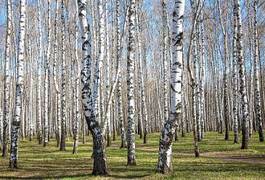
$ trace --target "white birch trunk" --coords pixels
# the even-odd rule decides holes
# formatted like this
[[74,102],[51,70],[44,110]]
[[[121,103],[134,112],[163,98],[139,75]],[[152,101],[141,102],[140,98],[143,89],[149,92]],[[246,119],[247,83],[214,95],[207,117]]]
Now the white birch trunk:
[[135,107],[134,86],[135,88],[134,81],[134,70],[136,47],[136,43],[135,45],[136,39],[136,28],[135,24],[136,20],[136,1],[134,0],[130,0],[130,4],[128,17],[129,21],[129,43],[128,47],[127,64],[127,85],[128,91],[127,89],[128,109],[128,119],[127,140],[127,148],[128,152],[127,157],[127,165],[136,165],[135,148]]
[[106,42],[105,44],[106,38],[106,31],[105,33],[106,27],[105,20],[106,16],[105,13],[106,13],[104,8],[106,4],[106,0],[99,0],[99,6],[98,4],[99,12],[99,39],[98,44],[99,48],[98,65],[98,70],[96,70],[99,78],[98,78],[96,86],[94,83],[94,87],[97,87],[98,89],[96,94],[94,94],[94,98],[96,102],[96,109],[95,107],[96,118],[101,124],[102,122],[102,112],[103,108],[102,85],[103,75],[102,77],[103,64],[106,52]]
[[168,84],[169,86],[168,79],[168,68],[167,51],[167,45],[168,41],[167,32],[167,8],[166,1],[164,0],[162,0],[162,12],[163,30],[163,48],[162,52],[163,70],[163,84],[164,102],[164,118],[162,121],[162,128],[163,126],[165,121],[167,121],[169,116],[168,104],[169,100],[168,93]]
[[183,49],[183,19],[185,3],[185,0],[175,0],[173,15],[172,34],[172,62],[170,83],[171,85],[170,115],[168,120],[166,121],[162,130],[160,139],[159,148],[159,156],[158,160],[157,171],[161,173],[167,173],[172,170],[172,146],[173,136],[175,132],[177,119],[181,118],[181,109],[182,104],[181,99],[181,92],[182,87],[181,83],[182,75]]
[[76,18],[75,36],[75,70],[77,71],[74,73],[78,75],[76,75],[75,84],[75,95],[74,99],[75,105],[75,112],[73,134],[74,143],[73,148],[73,154],[77,153],[78,142],[79,138],[79,127],[80,121],[79,102],[79,97],[80,91],[79,93],[80,85],[80,70],[78,60],[78,39],[78,9],[77,0],[75,4],[76,6],[76,15],[75,20]]
[[245,67],[243,53],[243,44],[242,40],[243,36],[242,27],[241,13],[240,2],[239,0],[234,0],[234,12],[237,19],[238,26],[237,39],[237,49],[238,53],[237,56],[238,56],[237,60],[239,68],[239,72],[240,90],[239,90],[241,97],[241,106],[243,115],[242,118],[242,142],[241,149],[248,149],[249,135],[249,118],[248,105],[246,89],[246,84]]
[[224,73],[223,77],[224,91],[223,90],[224,94],[223,101],[224,113],[225,131],[225,140],[229,140],[229,114],[228,97],[228,80],[227,78],[228,74],[227,69],[228,53],[227,36],[226,27],[224,26],[224,22],[222,16],[220,4],[220,1],[218,0],[218,5],[220,20],[223,37],[224,45],[224,55],[223,59],[224,63]]
[[50,2],[50,0],[47,1],[48,7],[48,27],[47,44],[47,49],[45,63],[45,72],[44,89],[44,143],[44,147],[47,146],[48,142],[49,130],[49,108],[48,110],[49,106],[49,70],[50,52],[50,39],[51,21]]
[[12,15],[11,8],[11,0],[7,0],[7,18],[6,37],[6,46],[5,51],[4,74],[4,93],[3,116],[3,136],[2,157],[6,157],[7,155],[8,144],[9,138],[9,131],[10,111],[10,103],[9,105],[10,99],[10,75],[9,68],[10,70],[10,65],[11,57],[10,59],[11,45],[11,32],[12,24],[11,19]]
[[[109,15],[107,5],[106,3],[105,11],[106,11],[104,20],[105,18],[106,36],[106,47],[107,45],[106,52],[106,94],[105,98],[107,101],[104,102],[107,103],[109,95],[110,96],[110,61],[110,48],[111,50],[110,43],[110,35],[108,22],[107,18]],[[111,129],[111,114],[110,110],[106,111],[108,107],[106,109],[105,107],[106,118],[104,118],[104,121],[107,121],[107,146],[110,146],[111,144],[111,134],[112,136]],[[108,102],[110,103],[113,101]]]
[[62,41],[61,40],[62,53],[61,74],[61,82],[62,80],[61,87],[62,92],[61,95],[61,116],[62,114],[61,121],[61,134],[60,147],[60,151],[65,151],[66,149],[65,138],[66,140],[66,72],[65,47],[65,16],[64,18],[65,9],[64,0],[61,0],[61,19],[62,25],[61,29]]
[[11,143],[10,156],[10,160],[9,165],[11,169],[17,168],[18,166],[18,146],[19,136],[20,124],[22,117],[22,97],[23,93],[24,75],[24,63],[25,43],[25,30],[26,10],[26,0],[20,0],[20,12],[19,33],[19,50],[17,66],[16,83],[15,107],[15,113],[12,121],[11,130]]
[[57,80],[57,61],[58,57],[59,57],[57,52],[58,48],[58,34],[57,36],[58,30],[58,25],[59,7],[59,0],[56,0],[56,5],[55,9],[56,9],[55,15],[54,30],[54,38],[55,36],[54,45],[54,52],[53,69],[53,79],[56,92],[56,110],[57,114],[56,121],[57,119],[56,125],[57,123],[56,135],[57,143],[57,147],[59,147],[61,139],[61,95],[59,87]]
[[238,143],[239,140],[238,139],[238,103],[238,71],[237,56],[238,52],[237,54],[237,31],[238,31],[237,27],[238,27],[237,23],[237,19],[235,13],[233,18],[234,20],[234,22],[233,27],[234,25],[233,32],[233,85],[234,83],[233,90],[233,123],[234,139],[234,143]]
[[262,120],[261,117],[261,100],[260,85],[260,81],[259,66],[258,45],[258,41],[257,22],[257,0],[254,0],[254,6],[253,4],[254,10],[254,97],[255,95],[254,103],[256,120],[256,124],[258,129],[259,137],[259,141],[262,142],[264,141],[263,126]]
[[38,43],[39,48],[38,55],[38,65],[37,88],[37,116],[36,120],[37,138],[40,145],[42,142],[42,112],[41,95],[41,89],[42,85],[41,74],[41,65],[43,61],[42,41],[42,33],[41,8],[41,2],[42,1],[38,0],[38,36],[39,34]]
[[[118,75],[117,89],[118,113],[119,125],[121,137],[121,144],[120,148],[124,148],[127,146],[125,130],[124,125],[123,111],[122,100],[122,83],[121,85],[122,77],[120,72]],[[116,39],[116,50],[117,66],[117,70],[118,70],[121,59],[120,55],[121,47],[120,48],[121,44],[120,21],[120,0],[116,0]]]
[[96,119],[95,112],[93,106],[93,100],[90,85],[91,87],[91,39],[90,28],[86,18],[86,10],[87,6],[86,4],[86,0],[78,0],[78,6],[79,18],[81,26],[83,36],[82,37],[83,42],[82,43],[82,47],[83,55],[81,75],[82,102],[85,116],[88,126],[93,138],[93,156],[94,160],[93,171],[92,173],[95,175],[104,175],[108,174],[107,169],[107,162],[105,152],[104,138],[101,132],[100,128],[99,123]]

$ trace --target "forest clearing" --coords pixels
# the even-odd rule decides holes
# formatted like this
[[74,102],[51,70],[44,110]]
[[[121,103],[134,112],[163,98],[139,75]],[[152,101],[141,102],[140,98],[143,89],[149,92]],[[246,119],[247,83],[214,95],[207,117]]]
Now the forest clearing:
[[265,179],[265,144],[264,140],[265,114],[265,0],[0,0],[0,173],[0,178],[11,179],[156,179]]
[[45,148],[35,143],[27,140],[21,142],[21,149],[19,153],[21,161],[19,169],[15,171],[8,168],[8,158],[4,161],[0,161],[0,178],[13,178],[18,177],[28,179],[58,179],[56,178],[65,179],[225,179],[253,179],[264,179],[265,175],[265,144],[261,145],[257,139],[257,134],[253,134],[253,140],[248,150],[240,150],[240,144],[233,144],[232,140],[224,142],[222,134],[212,133],[206,133],[205,138],[200,144],[201,158],[194,158],[192,140],[192,134],[188,134],[174,143],[173,150],[173,160],[174,172],[168,175],[163,175],[156,173],[156,169],[159,133],[149,135],[149,142],[143,145],[138,135],[136,139],[136,148],[137,166],[127,166],[126,149],[119,149],[120,138],[113,142],[111,146],[107,148],[107,159],[109,167],[109,175],[105,177],[92,177],[92,158],[91,160],[92,150],[91,137],[86,137],[86,144],[80,143],[78,153],[74,155],[72,153],[72,141],[67,141],[67,145],[66,151],[62,152],[57,150],[55,140],[52,140],[49,146]]

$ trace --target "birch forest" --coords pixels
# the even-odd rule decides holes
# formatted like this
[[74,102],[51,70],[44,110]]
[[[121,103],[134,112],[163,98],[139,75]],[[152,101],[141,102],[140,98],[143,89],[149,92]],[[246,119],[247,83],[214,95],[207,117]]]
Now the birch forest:
[[265,179],[265,144],[264,140],[265,118],[265,0],[0,0],[0,164],[0,179],[194,179]]

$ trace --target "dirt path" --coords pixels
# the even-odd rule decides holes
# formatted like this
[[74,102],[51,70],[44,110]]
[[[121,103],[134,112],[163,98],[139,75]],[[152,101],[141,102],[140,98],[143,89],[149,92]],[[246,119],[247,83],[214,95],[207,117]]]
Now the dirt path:
[[236,155],[231,153],[223,152],[210,152],[206,153],[202,153],[201,156],[204,157],[208,157],[215,158],[227,161],[242,162],[242,163],[257,164],[261,164],[265,165],[265,155]]

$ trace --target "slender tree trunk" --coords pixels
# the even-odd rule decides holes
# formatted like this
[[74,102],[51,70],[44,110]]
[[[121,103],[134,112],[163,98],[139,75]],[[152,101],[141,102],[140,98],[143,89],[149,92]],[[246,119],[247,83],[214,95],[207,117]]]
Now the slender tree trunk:
[[242,117],[242,144],[241,149],[248,149],[249,135],[249,118],[248,105],[246,89],[246,80],[244,63],[243,50],[243,46],[242,37],[243,39],[242,26],[241,14],[240,1],[238,0],[234,0],[234,16],[236,16],[238,25],[237,40],[237,49],[238,53],[237,56],[238,56],[237,60],[239,68],[239,73],[240,89],[239,91],[241,95],[241,104],[243,116]]
[[66,146],[65,142],[66,138],[66,76],[66,71],[65,52],[65,21],[64,12],[65,14],[64,0],[61,0],[61,16],[62,26],[61,30],[62,38],[62,60],[61,71],[62,69],[61,77],[62,82],[61,86],[62,90],[61,99],[61,110],[62,114],[61,123],[61,136],[60,147],[60,151],[65,151],[66,149],[65,145]]
[[41,65],[43,61],[42,41],[42,33],[41,28],[42,30],[41,13],[41,2],[42,1],[38,0],[38,36],[39,34],[38,43],[39,48],[38,57],[38,75],[37,80],[38,78],[37,87],[37,114],[36,123],[37,135],[38,143],[41,144],[42,144],[42,112],[41,95],[41,89],[42,85],[41,74]]
[[200,120],[201,130],[201,139],[205,138],[204,137],[205,125],[205,90],[205,50],[204,33],[204,26],[203,22],[204,18],[203,13],[201,13],[200,20],[200,30],[201,44],[200,51],[201,49],[200,68],[200,102],[201,116]]
[[44,89],[44,143],[43,145],[44,147],[47,146],[49,138],[49,108],[48,110],[49,104],[49,69],[50,51],[50,33],[51,25],[50,20],[51,16],[50,7],[50,0],[47,1],[48,5],[48,30],[47,41],[48,45],[46,54],[45,65],[45,72]]
[[[109,11],[106,3],[105,8],[105,14],[104,21],[105,19],[106,37],[106,72],[106,87],[105,85],[106,90],[106,94],[105,99],[107,100],[106,103],[107,103],[109,95],[110,97],[110,90],[111,92],[110,85],[110,60],[111,62],[110,53],[110,37],[109,26],[108,21]],[[107,121],[107,146],[110,146],[111,144],[111,138],[112,134],[111,129],[111,111],[109,110],[104,112],[106,112],[106,118],[104,118],[104,121]],[[108,103],[112,103],[112,101],[111,101]],[[110,105],[109,109],[111,107]],[[108,109],[106,108],[105,108],[106,110]]]
[[19,134],[20,124],[22,117],[22,113],[21,115],[22,109],[22,97],[23,93],[24,75],[24,63],[25,43],[25,30],[26,10],[26,0],[20,0],[20,13],[19,34],[19,52],[17,66],[16,86],[15,105],[15,114],[13,118],[11,129],[11,140],[10,159],[9,166],[12,170],[13,169],[18,167],[18,148]]
[[258,41],[257,22],[257,0],[254,0],[254,6],[253,4],[254,10],[254,95],[255,97],[254,102],[256,121],[256,123],[259,135],[259,141],[262,142],[264,141],[263,124],[261,117],[261,99],[260,86],[260,82],[259,65],[258,46]]
[[224,24],[224,22],[222,16],[223,16],[221,10],[220,4],[220,0],[218,0],[218,5],[220,21],[222,30],[224,45],[224,55],[223,59],[224,63],[224,74],[223,78],[224,90],[223,104],[224,108],[224,113],[225,131],[225,140],[229,140],[229,113],[228,96],[228,81],[227,76],[228,74],[227,69],[227,65],[228,57],[227,59],[228,54],[227,49],[228,51],[227,40],[227,35],[226,28]]
[[11,8],[11,0],[7,0],[7,19],[6,38],[5,58],[4,71],[5,71],[4,78],[4,93],[3,116],[3,140],[2,157],[6,157],[7,155],[8,144],[9,138],[9,130],[10,112],[10,103],[9,105],[10,99],[10,72],[9,72],[11,57],[10,59],[11,37],[11,32],[12,24],[11,19],[12,15]]
[[163,47],[162,51],[163,65],[163,84],[164,102],[164,118],[161,125],[163,126],[165,121],[167,121],[169,117],[168,102],[169,102],[168,93],[168,69],[167,52],[167,44],[168,40],[167,33],[167,8],[166,1],[164,0],[162,0],[162,13],[163,31]]
[[[124,148],[127,147],[126,136],[124,125],[123,111],[122,98],[122,77],[121,73],[118,74],[117,95],[118,115],[120,132],[121,138],[121,144],[120,148]],[[121,50],[121,45],[120,20],[120,0],[116,0],[116,39],[116,49],[117,67],[117,71],[119,67],[119,65],[121,62],[120,52]]]
[[99,17],[99,39],[98,44],[99,48],[98,63],[98,69],[99,69],[98,73],[99,78],[98,79],[98,87],[97,94],[95,94],[96,106],[96,119],[101,123],[103,122],[102,118],[103,104],[103,98],[102,93],[103,87],[102,89],[103,81],[102,83],[103,77],[102,73],[103,69],[103,64],[106,53],[106,42],[105,44],[106,38],[106,22],[105,24],[106,13],[104,8],[106,5],[106,0],[100,0],[98,1]]
[[129,23],[129,43],[128,47],[127,64],[127,84],[128,92],[127,90],[128,106],[128,120],[127,141],[127,147],[128,151],[127,158],[127,165],[136,165],[135,150],[135,107],[134,86],[135,88],[134,81],[134,72],[135,54],[136,48],[135,44],[136,38],[136,28],[135,24],[136,16],[136,1],[134,0],[130,0],[129,15],[128,13]]
[[[191,106],[192,127],[193,133],[194,147],[194,151],[195,157],[199,157],[198,135],[197,130],[197,126],[196,113],[197,109],[196,104],[196,91],[197,93],[196,86],[195,71],[192,71],[191,65],[192,65],[190,61],[192,54],[192,48],[195,52],[194,51],[194,55],[196,55],[196,38],[196,33],[197,20],[201,10],[201,6],[200,4],[201,2],[199,0],[198,4],[192,4],[193,12],[193,19],[191,32],[190,37],[190,41],[188,49],[187,66],[187,68],[189,76],[191,83],[191,92],[192,96],[191,103],[192,101]],[[196,59],[196,57],[192,57],[195,59]]]
[[55,15],[54,30],[54,34],[55,38],[54,43],[54,53],[53,70],[53,79],[56,92],[56,108],[57,116],[56,118],[57,122],[56,133],[57,147],[59,147],[61,139],[61,96],[58,83],[57,80],[57,58],[59,57],[57,52],[58,48],[58,25],[59,7],[59,0],[56,0],[56,10]]
[[238,143],[238,111],[239,113],[238,106],[238,72],[237,55],[237,44],[236,46],[237,40],[237,19],[235,15],[234,17],[234,24],[233,41],[233,85],[234,83],[233,90],[233,123],[234,139],[234,143]]
[[196,26],[195,35],[193,41],[193,62],[194,60],[193,65],[195,78],[194,80],[195,84],[194,89],[195,87],[195,102],[194,106],[196,106],[195,108],[196,118],[196,122],[197,140],[200,141],[201,141],[201,112],[200,99],[201,101],[200,94],[200,75],[199,71],[200,67],[200,55],[199,57],[200,51],[200,45],[201,47],[200,40],[199,27],[199,23],[197,23]]
[[76,10],[77,8],[76,17],[75,37],[75,64],[74,62],[76,72],[74,72],[78,75],[76,75],[75,84],[76,91],[74,99],[75,109],[74,108],[75,114],[74,120],[73,137],[74,142],[73,149],[73,154],[76,154],[77,152],[78,143],[79,139],[79,124],[80,119],[79,104],[79,97],[80,91],[79,93],[80,85],[80,70],[78,60],[78,23],[78,9],[77,0],[76,3]]

